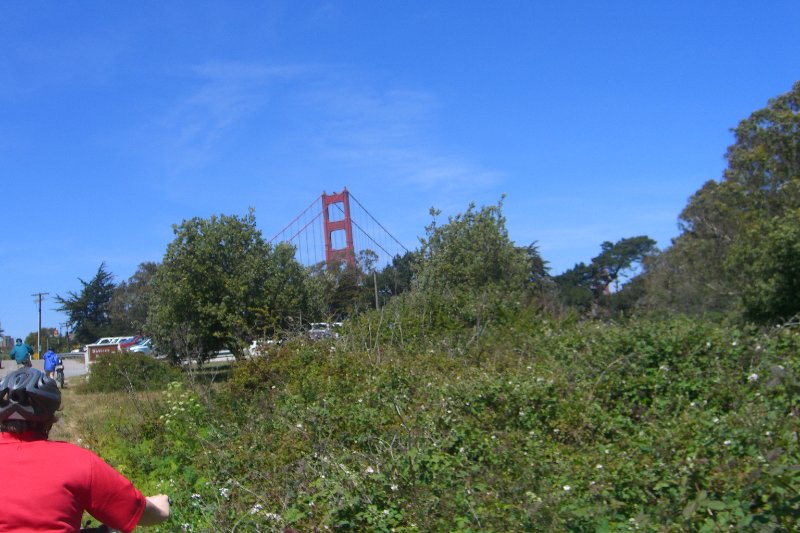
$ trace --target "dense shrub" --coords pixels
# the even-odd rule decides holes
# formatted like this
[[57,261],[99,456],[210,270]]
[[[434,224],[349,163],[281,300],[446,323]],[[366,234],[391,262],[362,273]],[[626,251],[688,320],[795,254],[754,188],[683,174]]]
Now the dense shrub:
[[713,531],[727,529],[795,530],[800,512],[797,434],[800,409],[800,334],[791,328],[745,330],[685,319],[632,321],[624,324],[549,320],[523,313],[502,327],[489,326],[478,337],[474,328],[402,343],[381,343],[375,332],[350,330],[348,339],[318,342],[299,341],[238,365],[229,381],[215,389],[193,390],[174,385],[156,405],[162,412],[143,427],[126,431],[126,457],[114,449],[115,457],[139,475],[138,482],[170,492],[176,502],[174,522],[162,530],[174,530],[181,524],[194,531],[280,530],[289,525],[299,530],[452,531],[483,530],[582,531]]
[[182,372],[164,361],[154,359],[150,356],[123,351],[99,356],[92,366],[87,382],[81,386],[81,392],[106,392],[130,390],[158,390],[166,388],[168,383],[181,379]]

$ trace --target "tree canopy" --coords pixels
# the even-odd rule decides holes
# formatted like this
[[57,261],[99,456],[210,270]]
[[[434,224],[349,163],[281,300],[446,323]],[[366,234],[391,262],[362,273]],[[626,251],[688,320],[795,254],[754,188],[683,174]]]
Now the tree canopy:
[[573,306],[586,310],[599,303],[601,297],[611,293],[610,287],[622,278],[626,278],[628,273],[636,273],[646,259],[657,253],[656,242],[647,236],[637,236],[622,239],[614,243],[608,241],[601,243],[601,251],[588,265],[582,262],[553,279],[559,288],[562,301],[569,306]]
[[136,272],[126,281],[122,281],[115,289],[110,304],[110,316],[113,327],[117,332],[125,334],[133,333],[142,334],[145,327],[149,304],[151,282],[158,268],[158,264],[153,262],[145,262],[140,264]]
[[765,294],[777,295],[776,288],[785,284],[764,278],[785,270],[786,265],[779,265],[786,257],[775,250],[776,245],[794,239],[789,228],[795,219],[795,210],[800,208],[800,81],[788,93],[770,100],[768,106],[753,113],[733,130],[735,141],[725,153],[728,165],[720,181],[709,181],[692,196],[679,219],[682,232],[664,256],[655,261],[648,275],[646,300],[651,308],[669,308],[681,312],[736,312],[738,308],[748,317],[769,320],[779,319],[800,311],[800,298],[794,297],[795,304],[780,303],[769,304],[764,301]]
[[147,326],[159,348],[174,358],[194,358],[202,360],[216,351],[227,349],[237,356],[241,356],[245,347],[252,338],[286,322],[292,313],[300,313],[304,305],[304,269],[294,260],[292,247],[280,246],[274,250],[265,242],[256,226],[253,209],[244,217],[219,215],[207,219],[193,218],[173,227],[175,237],[168,247],[161,266],[153,278],[151,303]]
[[450,218],[445,225],[437,225],[435,218],[440,212],[430,209],[434,220],[426,229],[426,237],[422,239],[415,281],[420,289],[438,291],[480,289],[489,285],[502,286],[506,288],[523,289],[526,285],[530,271],[530,267],[526,249],[516,247],[509,237],[502,212],[502,198],[497,205],[485,206],[478,210],[473,202],[466,211]]
[[94,342],[99,338],[113,333],[110,312],[110,303],[114,294],[115,286],[113,282],[113,275],[106,270],[105,263],[101,263],[95,276],[89,281],[79,280],[83,287],[80,293],[68,292],[66,297],[56,295],[55,300],[59,305],[58,310],[65,313],[68,317],[75,339],[85,344]]

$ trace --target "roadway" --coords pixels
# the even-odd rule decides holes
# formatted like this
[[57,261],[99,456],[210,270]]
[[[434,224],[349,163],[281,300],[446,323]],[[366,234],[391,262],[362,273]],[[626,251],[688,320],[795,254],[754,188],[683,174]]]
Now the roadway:
[[[80,376],[87,373],[83,352],[79,354],[59,354],[64,364],[65,377],[67,380],[71,377]],[[3,354],[1,362],[2,366],[0,369],[0,378],[17,369],[16,362],[7,358],[7,354]],[[44,360],[32,360],[32,367],[43,371],[43,366]]]
[[[65,379],[68,380],[72,377],[81,376],[88,373],[85,363],[84,353],[79,353],[59,354],[64,364]],[[206,360],[205,364],[211,364],[230,363],[236,360],[229,350],[222,350]],[[17,369],[17,365],[14,361],[7,358],[7,354],[2,354],[0,373],[0,378]],[[43,371],[43,360],[34,360],[32,362],[32,367]],[[184,366],[196,366],[196,361],[193,360],[184,362]]]

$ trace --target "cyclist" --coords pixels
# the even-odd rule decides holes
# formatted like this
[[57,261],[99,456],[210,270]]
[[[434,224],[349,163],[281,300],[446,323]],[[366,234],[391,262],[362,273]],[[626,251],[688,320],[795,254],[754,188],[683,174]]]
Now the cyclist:
[[5,376],[0,382],[0,456],[8,458],[3,466],[2,475],[5,487],[2,497],[3,505],[0,514],[0,532],[40,531],[79,532],[84,511],[113,529],[129,533],[137,526],[155,525],[169,518],[170,506],[167,495],[145,497],[132,483],[91,451],[69,443],[48,440],[49,431],[57,419],[55,415],[61,404],[61,393],[55,382],[37,369],[21,368]]
[[18,368],[31,367],[31,356],[33,353],[33,349],[27,344],[22,342],[23,339],[17,338],[14,347],[9,354],[9,359],[13,359],[16,361]]
[[48,349],[43,355],[44,365],[44,370],[48,377],[53,378],[55,369],[57,365],[62,364],[61,360],[56,353],[52,349]]

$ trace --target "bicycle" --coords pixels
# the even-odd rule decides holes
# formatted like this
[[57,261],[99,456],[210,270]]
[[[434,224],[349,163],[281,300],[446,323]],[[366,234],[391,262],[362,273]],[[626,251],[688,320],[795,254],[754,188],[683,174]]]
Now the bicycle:
[[63,388],[65,379],[64,372],[64,367],[63,363],[58,363],[55,368],[54,373],[54,380],[58,383],[60,388]]

